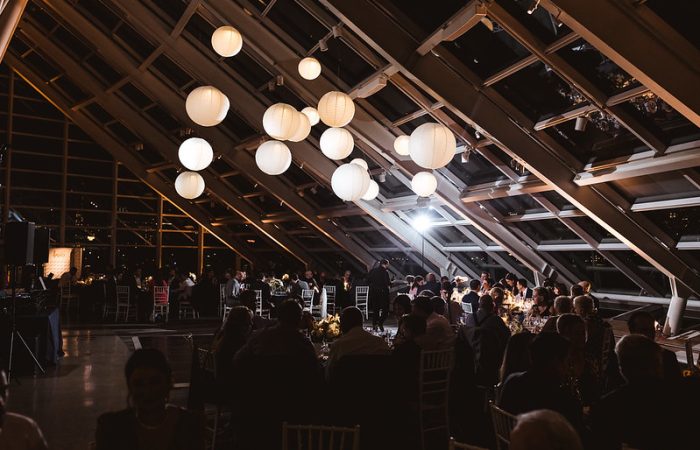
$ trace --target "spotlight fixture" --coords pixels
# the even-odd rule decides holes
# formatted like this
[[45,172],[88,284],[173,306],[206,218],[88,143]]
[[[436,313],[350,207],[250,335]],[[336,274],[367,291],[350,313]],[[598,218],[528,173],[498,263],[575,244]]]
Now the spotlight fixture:
[[527,11],[527,14],[532,15],[537,8],[538,8],[540,1],[541,0],[533,0],[530,6]]
[[430,217],[426,215],[418,215],[413,221],[413,226],[415,230],[422,234],[423,233],[428,230],[432,227],[432,221]]
[[377,178],[380,183],[382,183],[386,182],[386,172],[381,172],[378,176]]
[[580,116],[576,118],[575,125],[575,130],[581,132],[585,131],[588,122],[588,118],[585,116]]
[[471,149],[467,147],[463,152],[461,155],[461,162],[464,163],[468,163],[471,155]]
[[322,52],[326,52],[328,49],[327,43],[326,43],[325,39],[322,39],[318,41],[319,46],[319,50]]
[[277,75],[275,79],[275,82],[277,86],[283,86],[284,84],[284,77],[281,75]]
[[474,134],[476,138],[477,139],[481,139],[482,136],[480,132],[478,131],[480,130],[475,130]]
[[342,33],[342,30],[340,26],[332,26],[331,30],[334,38],[338,38],[341,37]]
[[316,187],[317,186],[313,186],[312,188],[311,186],[310,192],[315,195],[319,192],[318,191]]
[[430,199],[427,197],[418,197],[417,199],[417,203],[416,203],[418,208],[428,207],[430,202]]

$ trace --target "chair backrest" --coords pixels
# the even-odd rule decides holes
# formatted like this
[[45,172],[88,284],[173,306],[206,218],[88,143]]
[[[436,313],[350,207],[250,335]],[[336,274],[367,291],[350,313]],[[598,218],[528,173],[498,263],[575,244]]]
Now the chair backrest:
[[480,447],[470,445],[466,444],[460,443],[454,440],[454,438],[450,438],[449,445],[449,450],[487,450],[487,449]]
[[496,436],[497,446],[498,449],[507,448],[510,443],[510,434],[515,425],[517,419],[515,416],[505,411],[492,403],[490,405],[490,412],[493,425]]
[[326,291],[328,302],[334,301],[335,300],[336,290],[336,286],[334,285],[324,285],[323,287]]
[[123,286],[118,285],[116,286],[117,302],[120,303],[127,303],[129,302],[130,290],[129,286]]
[[220,283],[219,285],[220,303],[224,303],[226,299],[226,283]]
[[255,313],[260,316],[262,316],[263,309],[262,298],[262,290],[254,290],[255,296],[255,309],[256,309]]
[[439,394],[447,395],[449,388],[449,381],[454,359],[454,348],[449,348],[444,350],[426,351],[421,352],[420,368],[419,375],[419,390],[421,397],[430,396],[436,396]]
[[69,284],[64,285],[60,286],[60,294],[62,297],[66,297],[71,295],[71,285]]
[[314,294],[314,290],[312,289],[303,289],[302,292],[301,296],[304,303],[304,307],[310,309],[311,309],[313,301]]
[[350,427],[325,426],[317,425],[290,425],[286,422],[283,422],[282,434],[283,440],[283,450],[359,450],[360,426]]
[[205,371],[216,375],[216,359],[211,351],[205,348],[197,348],[197,353],[199,365],[200,368]]
[[369,286],[357,286],[355,289],[355,295],[356,303],[359,302],[364,302],[368,301]]
[[158,305],[168,304],[169,300],[169,286],[154,286],[154,303]]
[[472,304],[467,302],[468,303],[463,303],[461,304],[462,308],[465,313],[472,314],[473,312]]

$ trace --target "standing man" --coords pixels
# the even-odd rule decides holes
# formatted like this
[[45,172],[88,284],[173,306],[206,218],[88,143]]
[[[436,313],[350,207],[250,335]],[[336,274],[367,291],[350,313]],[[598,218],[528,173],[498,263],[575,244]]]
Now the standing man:
[[376,331],[378,327],[382,332],[384,331],[383,324],[388,315],[389,301],[389,290],[391,282],[388,270],[389,262],[385,259],[380,261],[380,264],[369,272],[367,279],[369,287],[369,298],[373,311],[373,329]]

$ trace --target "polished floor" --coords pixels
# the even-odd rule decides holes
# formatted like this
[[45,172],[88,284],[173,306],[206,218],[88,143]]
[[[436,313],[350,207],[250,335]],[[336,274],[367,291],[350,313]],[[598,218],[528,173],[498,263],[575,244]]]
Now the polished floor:
[[56,367],[47,367],[46,374],[33,376],[25,375],[12,382],[10,390],[9,410],[25,414],[35,419],[41,428],[52,450],[88,450],[94,438],[97,417],[104,412],[122,409],[126,406],[126,388],[123,373],[124,364],[135,347],[156,347],[164,352],[173,365],[175,386],[171,399],[173,403],[185,405],[187,398],[192,350],[193,346],[207,344],[219,322],[214,320],[190,323],[171,324],[161,327],[149,326],[99,325],[64,328],[62,335],[65,355]]

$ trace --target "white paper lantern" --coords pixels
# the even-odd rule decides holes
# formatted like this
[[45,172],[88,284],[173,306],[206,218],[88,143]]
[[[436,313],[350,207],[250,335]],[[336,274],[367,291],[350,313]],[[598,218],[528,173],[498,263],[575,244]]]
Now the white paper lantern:
[[353,118],[355,111],[355,107],[351,97],[342,92],[334,91],[330,91],[322,96],[318,105],[318,113],[322,122],[331,127],[342,127],[348,124]]
[[290,151],[286,144],[273,140],[265,142],[258,147],[255,156],[256,164],[260,170],[269,175],[278,175],[284,173],[289,167],[292,161],[292,156]]
[[278,103],[269,107],[263,115],[263,126],[266,133],[274,139],[281,140],[288,140],[297,130],[300,120],[298,111],[290,105],[283,103]]
[[212,86],[202,86],[191,91],[186,100],[186,111],[188,115],[193,121],[199,125],[208,127],[217,125],[223,121],[227,113],[230,106],[228,98],[218,89]]
[[315,58],[311,57],[306,57],[301,60],[298,65],[298,70],[301,77],[307,80],[314,80],[320,75],[321,71],[321,65],[319,61]]
[[340,160],[349,156],[352,152],[354,145],[354,140],[350,132],[343,128],[329,128],[323,132],[320,139],[320,146],[324,155],[330,159],[335,160]]
[[293,135],[288,140],[294,142],[299,142],[307,138],[310,133],[311,129],[311,125],[306,115],[299,112],[298,115],[299,117],[297,127]]
[[377,182],[373,180],[370,179],[369,187],[368,187],[367,191],[361,198],[361,199],[366,201],[370,201],[375,199],[379,193],[379,186]]
[[435,123],[425,123],[416,128],[411,135],[409,145],[411,159],[418,165],[424,168],[431,169],[437,169],[445,166],[451,161],[455,154],[456,148],[456,141],[454,135],[448,128],[443,125]]
[[223,26],[216,29],[212,35],[211,41],[213,49],[221,56],[226,57],[230,57],[236,55],[242,49],[243,39],[239,31],[230,26]]
[[366,170],[369,170],[368,165],[366,161],[360,158],[356,158],[350,161],[351,164],[357,164],[361,166]]
[[178,156],[181,163],[188,169],[194,171],[199,171],[204,169],[210,165],[213,159],[213,150],[211,146],[206,140],[197,137],[193,137],[184,141],[179,147]]
[[303,108],[301,112],[306,115],[309,120],[311,126],[313,126],[319,123],[320,119],[318,112],[315,108],[308,106],[310,107],[307,107]]
[[175,188],[178,194],[184,198],[189,199],[194,199],[200,196],[203,192],[205,188],[205,181],[199,173],[190,171],[184,171],[178,175],[175,181]]
[[332,188],[335,194],[344,201],[355,201],[360,199],[368,191],[371,180],[367,171],[357,164],[351,164],[347,163],[340,166],[335,170],[332,176],[331,181]]
[[394,142],[394,148],[397,154],[404,156],[408,156],[410,153],[409,145],[410,137],[405,135],[397,137]]
[[428,172],[419,172],[412,177],[411,185],[412,189],[418,196],[423,197],[428,197],[436,191],[438,182],[436,177],[432,173]]

